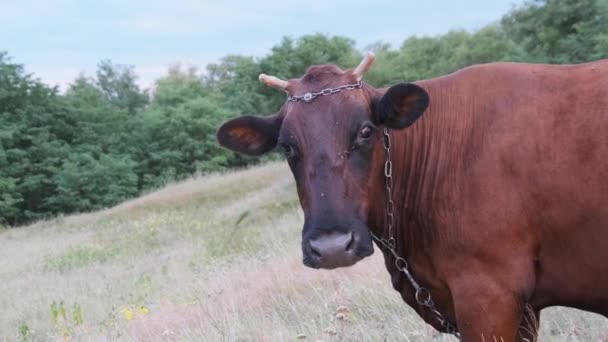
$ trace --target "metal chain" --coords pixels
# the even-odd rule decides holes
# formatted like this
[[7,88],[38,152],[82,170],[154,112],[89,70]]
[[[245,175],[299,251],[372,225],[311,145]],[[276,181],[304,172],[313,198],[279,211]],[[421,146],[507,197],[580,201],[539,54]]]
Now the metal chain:
[[343,85],[338,87],[332,88],[327,88],[322,90],[318,92],[308,92],[302,95],[298,95],[288,96],[287,101],[292,102],[303,101],[307,103],[312,102],[316,97],[321,96],[325,96],[337,93],[343,90],[351,90],[358,89],[362,87],[362,83],[360,80],[358,83],[352,84]]
[[386,211],[388,234],[388,239],[378,237],[370,231],[372,237],[380,243],[391,252],[395,260],[395,265],[399,271],[403,273],[411,284],[415,291],[415,299],[418,304],[428,308],[430,312],[434,315],[446,332],[460,338],[460,334],[457,331],[455,326],[440,312],[436,309],[435,304],[431,297],[429,290],[421,286],[413,277],[409,270],[409,265],[407,261],[397,253],[396,249],[395,240],[393,233],[394,215],[394,203],[392,197],[392,188],[393,184],[392,171],[391,148],[390,131],[384,127],[383,137],[384,149],[386,153],[386,158],[384,168],[384,172],[386,184],[387,198]]

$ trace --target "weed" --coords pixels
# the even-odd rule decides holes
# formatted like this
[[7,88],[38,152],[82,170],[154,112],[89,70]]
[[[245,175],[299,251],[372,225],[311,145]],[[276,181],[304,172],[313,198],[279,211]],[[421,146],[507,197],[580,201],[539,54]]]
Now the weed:
[[82,246],[74,247],[54,256],[46,257],[44,262],[43,269],[47,271],[54,271],[65,272],[73,269],[80,268],[93,263],[102,263],[116,256],[119,252],[117,248],[106,248],[96,245],[92,245],[90,246]]
[[31,330],[27,324],[22,322],[19,326],[18,340],[22,342],[28,342],[33,341],[33,334]]

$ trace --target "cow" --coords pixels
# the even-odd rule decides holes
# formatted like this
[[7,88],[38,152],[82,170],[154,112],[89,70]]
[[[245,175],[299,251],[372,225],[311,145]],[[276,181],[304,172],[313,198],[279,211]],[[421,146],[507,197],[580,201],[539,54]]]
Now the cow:
[[382,252],[394,288],[425,321],[439,331],[456,333],[463,341],[535,341],[541,309],[551,306],[566,306],[608,315],[608,60],[575,65],[557,65],[514,63],[494,63],[471,66],[441,77],[377,89],[361,80],[376,58],[371,52],[353,69],[344,70],[335,65],[312,65],[301,78],[284,80],[262,74],[259,80],[286,93],[288,99],[279,111],[269,116],[242,115],[221,125],[216,135],[220,145],[247,155],[259,156],[279,146],[283,151],[295,180],[304,218],[302,237],[303,263],[308,267],[329,269],[351,265],[373,253],[373,241]]

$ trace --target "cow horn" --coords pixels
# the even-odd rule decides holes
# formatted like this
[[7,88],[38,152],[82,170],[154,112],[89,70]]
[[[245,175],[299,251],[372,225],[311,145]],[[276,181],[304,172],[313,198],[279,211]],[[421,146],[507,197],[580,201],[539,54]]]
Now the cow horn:
[[358,66],[353,70],[353,74],[356,78],[357,81],[361,81],[363,77],[371,67],[375,59],[375,57],[374,53],[370,51],[367,54]]
[[265,74],[260,74],[259,76],[259,80],[266,85],[277,89],[285,91],[288,86],[288,82],[284,80],[282,80],[274,76],[270,76]]

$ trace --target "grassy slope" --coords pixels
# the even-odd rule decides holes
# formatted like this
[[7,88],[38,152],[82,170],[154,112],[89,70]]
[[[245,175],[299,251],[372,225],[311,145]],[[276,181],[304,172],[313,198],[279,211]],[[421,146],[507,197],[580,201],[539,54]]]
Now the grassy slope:
[[[332,271],[317,271],[305,268],[300,261],[300,228],[302,221],[291,175],[283,164],[269,164],[258,168],[186,181],[102,212],[57,219],[0,233],[0,341],[25,339],[38,340],[163,340],[248,341],[323,340],[328,341],[351,340],[376,341],[380,340],[447,341],[452,339],[433,333],[401,300],[390,284],[379,253],[351,268]],[[565,309],[553,309],[543,312],[542,341],[597,341],[606,336],[608,321],[600,316]]]

